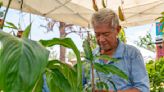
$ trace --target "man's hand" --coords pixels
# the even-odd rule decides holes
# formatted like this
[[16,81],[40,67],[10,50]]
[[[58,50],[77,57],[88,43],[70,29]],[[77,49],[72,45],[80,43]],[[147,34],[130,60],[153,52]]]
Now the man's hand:
[[[129,88],[131,89],[123,90],[119,90],[116,92],[139,92],[141,91],[136,88]],[[111,92],[115,92],[113,91],[108,91]]]

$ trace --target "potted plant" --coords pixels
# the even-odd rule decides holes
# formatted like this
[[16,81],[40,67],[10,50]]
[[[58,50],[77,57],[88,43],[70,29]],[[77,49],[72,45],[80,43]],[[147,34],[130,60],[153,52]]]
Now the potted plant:
[[3,10],[1,10],[1,5],[2,7],[3,3],[4,2],[0,1],[0,26],[1,28],[3,26],[4,18],[3,20],[4,14],[5,11]]
[[[6,26],[5,24],[4,27],[13,29],[17,31],[17,35],[16,36],[20,38],[21,38],[23,34],[29,34],[25,36],[27,37],[29,35],[32,25],[32,23],[29,24],[25,29],[26,30],[21,29],[20,25],[18,28],[15,24],[14,24],[11,22],[6,22]],[[24,32],[25,32],[26,33],[24,33]]]
[[158,59],[154,61],[155,60],[151,60],[146,64],[146,68],[148,72],[150,83],[150,91],[153,92],[163,92],[164,90],[164,58],[160,58]]

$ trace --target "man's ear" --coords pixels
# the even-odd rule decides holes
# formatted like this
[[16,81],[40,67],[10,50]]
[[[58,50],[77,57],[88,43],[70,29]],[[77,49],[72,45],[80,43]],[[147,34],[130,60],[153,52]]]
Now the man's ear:
[[117,26],[116,30],[117,32],[118,35],[121,29],[121,26]]

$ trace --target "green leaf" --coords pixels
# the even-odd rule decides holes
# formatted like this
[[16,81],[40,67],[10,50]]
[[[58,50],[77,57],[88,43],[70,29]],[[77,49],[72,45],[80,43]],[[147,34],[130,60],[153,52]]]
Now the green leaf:
[[117,92],[117,89],[114,83],[111,79],[108,79],[108,80],[112,85],[114,89],[114,92]]
[[164,18],[163,16],[159,17],[154,20],[158,20]]
[[104,64],[94,63],[95,69],[100,72],[102,72],[106,74],[113,73],[111,74],[115,74],[120,77],[124,79],[128,80],[128,76],[121,70],[115,66],[113,65],[108,64]]
[[38,79],[32,91],[33,92],[42,92],[43,84],[44,80],[43,82],[43,75],[41,73],[41,75]]
[[164,22],[164,18],[163,17],[160,21],[160,23]]
[[118,59],[109,57],[108,55],[99,55],[101,56],[96,56],[95,55],[96,59],[108,60],[109,61],[118,62],[120,60]]
[[51,40],[40,40],[40,43],[46,47],[48,47],[56,45],[61,45],[65,47],[69,48],[73,50],[76,56],[77,60],[77,76],[78,74],[77,78],[78,82],[77,80],[77,85],[76,85],[78,89],[79,87],[81,91],[82,89],[82,67],[81,62],[80,53],[77,48],[76,46],[70,38],[63,38],[65,39],[59,38],[54,38]]
[[4,25],[4,27],[9,28],[16,29],[13,27]]
[[26,28],[23,33],[22,37],[27,38],[28,38],[31,30],[32,23],[30,23]]
[[44,47],[37,43],[37,42],[26,39],[20,39],[16,37],[14,37],[4,32],[0,32],[0,44],[1,42],[0,51],[0,89],[4,90],[6,92],[31,92],[39,78],[44,71],[45,67],[46,67],[49,53]]
[[50,69],[52,70],[47,70],[46,75],[47,83],[49,87],[50,91],[51,92],[72,92],[71,89],[71,87],[68,81],[61,72],[57,69]]
[[162,26],[161,31],[164,32],[164,23],[162,23]]
[[[49,61],[49,63],[47,67],[50,71],[50,68],[52,70],[56,69],[60,71],[59,72],[63,75],[65,79],[67,79],[68,82],[70,86],[69,88],[72,90],[74,90],[74,92],[76,92],[76,90],[81,90],[77,88],[77,82],[78,84],[77,80],[78,82],[77,77],[77,71],[72,67],[57,60],[51,60],[53,61]],[[64,83],[60,86],[65,85]],[[57,79],[52,79],[55,80]]]
[[111,73],[109,72],[103,67],[104,66],[98,63],[94,63],[94,67],[97,71],[107,74]]
[[91,64],[93,60],[93,56],[92,52],[89,41],[86,39],[85,39],[83,43],[83,50],[84,48],[85,57],[86,59],[91,61]]
[[[16,25],[10,22],[6,22],[6,24],[8,24],[10,29],[11,28],[18,30],[19,29],[15,26]],[[6,25],[6,27],[7,27],[7,26]]]
[[99,90],[105,90],[103,89],[108,90],[109,89],[108,85],[104,82],[100,81],[101,82],[97,82],[96,85]]

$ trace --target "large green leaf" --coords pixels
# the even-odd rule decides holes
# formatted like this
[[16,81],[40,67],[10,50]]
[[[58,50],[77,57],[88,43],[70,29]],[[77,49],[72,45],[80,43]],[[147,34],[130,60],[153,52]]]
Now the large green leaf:
[[42,92],[42,89],[44,84],[42,83],[44,83],[43,76],[42,74],[38,79],[36,83],[35,84],[34,88],[33,88],[32,92]]
[[117,62],[120,60],[118,59],[109,57],[108,55],[102,55],[98,56],[95,56],[96,59],[101,59],[110,61]]
[[68,81],[61,72],[57,69],[50,69],[52,70],[47,70],[46,75],[48,77],[46,77],[50,92],[72,92],[71,87]]
[[40,43],[46,47],[48,47],[56,45],[61,45],[65,47],[69,48],[73,50],[76,56],[77,60],[77,78],[75,78],[79,81],[77,81],[77,85],[76,85],[78,89],[79,87],[81,91],[82,89],[82,67],[81,62],[80,53],[77,48],[76,46],[70,38],[66,38],[62,39],[63,38],[59,39],[61,38],[54,38],[51,40],[40,40]]
[[28,38],[31,30],[32,23],[30,23],[26,28],[23,33],[22,37],[27,38]]
[[[71,91],[76,92],[78,88],[77,87],[77,72],[73,69],[74,68],[57,60],[52,60],[51,62],[50,60],[47,68],[50,70],[58,70],[59,73],[60,71],[60,75],[61,76],[63,76],[65,80],[66,83],[65,83],[61,80],[62,84],[58,83],[60,84],[55,84],[54,82],[54,85],[58,85],[60,89],[64,87],[61,86],[66,85],[64,86],[69,88],[62,89],[63,91],[61,92],[65,92],[69,90],[71,92]],[[53,74],[51,79],[55,81],[55,80],[58,81],[60,80],[60,78],[56,78],[56,77],[60,77],[59,76],[54,75]],[[53,73],[55,73],[54,71]]]
[[37,81],[42,74],[47,64],[47,63],[49,52],[37,42],[26,39],[20,39],[16,37],[14,37],[6,33],[2,32],[0,32],[0,44],[1,42],[0,51],[0,89],[4,90],[4,92],[28,92],[32,91]]
[[128,76],[121,70],[115,66],[113,65],[108,64],[104,64],[94,63],[94,66],[97,71],[102,72],[106,74],[113,73],[111,74],[115,74],[120,77],[124,79],[128,80]]

